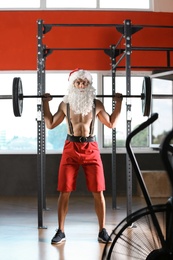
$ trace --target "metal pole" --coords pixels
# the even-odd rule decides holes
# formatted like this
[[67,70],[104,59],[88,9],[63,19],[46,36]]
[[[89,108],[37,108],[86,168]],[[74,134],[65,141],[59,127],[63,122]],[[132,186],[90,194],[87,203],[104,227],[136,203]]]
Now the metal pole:
[[[45,154],[45,140],[44,142],[45,137],[44,126],[43,115],[43,111],[42,107],[41,98],[40,97],[40,102],[37,103],[37,168],[38,188],[38,228],[45,228],[43,225],[43,216],[44,186],[44,180],[45,164],[44,166],[45,160],[44,158]],[[37,93],[39,97],[43,94],[45,82],[45,62],[43,54],[44,47],[42,42],[43,34],[43,24],[42,20],[38,20],[38,47],[37,68]]]
[[[126,93],[127,95],[131,95],[131,50],[131,21],[129,20],[125,20],[124,29],[125,44],[126,62]],[[127,195],[127,215],[131,214],[132,210],[132,167],[130,159],[127,153],[126,154],[126,175]],[[127,136],[130,134],[131,130],[131,102],[130,104],[128,97],[127,99],[126,110],[127,130]]]
[[[46,132],[44,120],[44,115],[42,103],[41,104],[41,139],[42,155],[41,157],[42,161],[41,165],[42,164],[43,188],[43,208],[44,210],[48,209],[46,207]],[[42,72],[42,91],[41,96],[44,92],[45,94],[45,64],[46,56],[43,60],[44,62]],[[45,45],[44,48],[42,49],[45,49]]]
[[[113,129],[112,132],[112,208],[115,209],[116,209],[116,190],[116,129]],[[111,47],[111,51],[112,71],[112,95],[116,92],[115,79],[115,67],[116,69],[115,62],[115,45],[112,45]],[[112,99],[112,112],[115,108],[115,103]]]

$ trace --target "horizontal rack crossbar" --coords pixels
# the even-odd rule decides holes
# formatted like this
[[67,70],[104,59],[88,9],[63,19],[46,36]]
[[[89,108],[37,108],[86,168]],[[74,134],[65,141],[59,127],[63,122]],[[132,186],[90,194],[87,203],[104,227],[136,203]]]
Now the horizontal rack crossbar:
[[44,26],[60,27],[112,27],[121,26],[121,27],[124,25],[120,24],[44,24]]
[[45,50],[59,51],[63,50],[61,51],[69,51],[67,50],[72,51],[87,51],[89,50],[94,51],[92,50],[97,51],[103,51],[107,49],[108,50],[110,49],[106,48],[46,48]]
[[[44,24],[44,26],[61,27],[116,27],[116,26],[120,27],[124,26],[121,24]],[[163,25],[131,25],[131,27],[136,27],[140,26],[138,27],[155,28],[164,28],[173,29],[173,26]]]
[[[51,48],[47,48],[44,50],[60,51],[60,50],[63,51],[86,51],[91,50],[98,51],[107,50],[111,50],[108,48],[60,48],[62,47],[58,48],[54,48],[55,47]],[[131,50],[140,51],[173,51],[173,48],[171,47],[131,47]],[[117,50],[125,51],[125,49],[118,49],[117,47]]]

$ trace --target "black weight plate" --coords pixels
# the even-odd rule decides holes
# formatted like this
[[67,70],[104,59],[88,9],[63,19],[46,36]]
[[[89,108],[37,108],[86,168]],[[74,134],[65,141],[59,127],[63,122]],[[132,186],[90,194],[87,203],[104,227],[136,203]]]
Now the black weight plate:
[[13,80],[12,90],[13,104],[13,110],[15,117],[21,117],[23,109],[23,93],[22,82],[20,77],[15,77]]
[[143,116],[148,116],[150,115],[151,105],[151,81],[150,77],[144,77],[142,87],[142,94],[144,97],[142,100],[142,108]]

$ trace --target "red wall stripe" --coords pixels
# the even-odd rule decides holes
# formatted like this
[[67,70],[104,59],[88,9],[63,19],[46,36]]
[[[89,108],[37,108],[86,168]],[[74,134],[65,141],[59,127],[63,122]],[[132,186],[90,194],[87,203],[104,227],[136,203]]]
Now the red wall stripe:
[[[1,36],[0,47],[0,70],[37,70],[37,20],[42,19],[46,23],[79,23],[83,24],[87,23],[96,24],[123,24],[124,20],[129,19],[133,25],[166,25],[173,26],[173,13],[136,12],[102,11],[8,11],[0,11]],[[49,48],[109,48],[111,44],[116,44],[121,35],[114,27],[54,27],[51,31],[45,35],[44,42]],[[70,70],[76,67],[82,67],[91,70],[110,70],[110,58],[102,51],[56,51],[47,57],[46,66],[46,70]],[[132,46],[151,47],[173,47],[173,29],[149,28],[144,28],[132,36]],[[139,66],[165,66],[166,62],[165,53],[147,52],[137,52],[133,51],[132,56],[132,65]],[[171,66],[173,66],[173,56],[171,52]],[[120,46],[124,48],[123,41]],[[123,65],[124,61],[120,64]]]

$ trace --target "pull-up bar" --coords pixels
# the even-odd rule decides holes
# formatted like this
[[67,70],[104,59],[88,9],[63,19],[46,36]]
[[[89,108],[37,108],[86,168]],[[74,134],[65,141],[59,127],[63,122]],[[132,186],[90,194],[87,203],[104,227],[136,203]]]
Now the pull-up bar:
[[[48,27],[46,26],[57,27],[124,27],[124,25],[120,24],[73,24],[69,23],[71,24],[45,24],[42,26]],[[132,29],[134,27],[141,27],[145,28],[143,27],[150,28],[168,28],[173,29],[173,26],[163,25],[131,25]]]
[[[49,33],[47,32],[51,31],[52,27],[115,27],[117,30],[118,31],[123,34],[124,32],[124,25],[116,24],[44,24],[43,27],[44,28],[43,33],[44,34]],[[131,34],[132,34],[142,29],[144,27],[138,26],[133,26],[131,29]],[[41,21],[40,22],[41,24]]]
[[[61,48],[56,48],[52,47],[54,48],[46,48],[46,50],[59,51],[99,51],[110,50],[107,48],[82,48],[78,47],[74,48],[63,48],[59,47]],[[173,51],[173,46],[172,48],[170,47],[131,47],[131,50],[140,51]],[[118,47],[117,51],[118,50],[122,52],[126,50],[124,49],[120,49]]]
[[[43,26],[44,28],[43,33],[45,34],[51,30],[53,26],[54,27],[116,27],[117,30],[122,32],[123,28],[124,30],[124,25],[120,24],[44,24]],[[173,29],[173,26],[163,25],[131,25],[132,32],[131,32],[132,34],[137,31],[144,28],[152,28]]]

